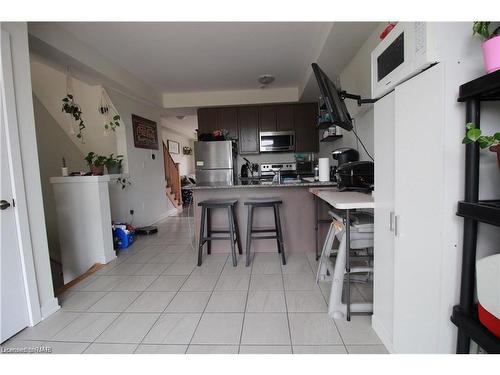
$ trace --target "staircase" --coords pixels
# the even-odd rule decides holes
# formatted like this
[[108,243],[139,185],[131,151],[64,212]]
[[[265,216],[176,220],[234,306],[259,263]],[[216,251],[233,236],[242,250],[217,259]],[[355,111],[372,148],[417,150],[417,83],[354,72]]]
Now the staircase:
[[179,213],[183,211],[182,203],[181,184],[180,180],[179,167],[179,163],[175,163],[172,157],[168,151],[164,143],[163,142],[164,165],[165,169],[166,191],[167,196]]

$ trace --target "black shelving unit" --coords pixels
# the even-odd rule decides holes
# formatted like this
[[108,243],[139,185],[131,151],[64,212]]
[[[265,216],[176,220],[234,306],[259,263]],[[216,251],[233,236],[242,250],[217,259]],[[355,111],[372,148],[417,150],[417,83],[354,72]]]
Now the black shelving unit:
[[342,135],[330,135],[326,137],[325,137],[320,140],[320,142],[332,142],[342,138],[344,136]]
[[[463,201],[458,202],[457,215],[464,217],[464,224],[460,300],[459,305],[454,306],[451,320],[458,328],[456,353],[460,354],[466,354],[470,352],[470,343],[471,339],[487,352],[493,354],[500,354],[500,340],[483,326],[477,318],[477,306],[474,302],[477,231],[479,222],[500,226],[500,200],[491,200],[479,201],[479,145],[475,142],[466,145],[465,175],[465,196]],[[500,70],[478,78],[460,86],[458,101],[466,103],[466,123],[474,122],[479,129],[480,125],[480,107],[482,101],[500,101]]]

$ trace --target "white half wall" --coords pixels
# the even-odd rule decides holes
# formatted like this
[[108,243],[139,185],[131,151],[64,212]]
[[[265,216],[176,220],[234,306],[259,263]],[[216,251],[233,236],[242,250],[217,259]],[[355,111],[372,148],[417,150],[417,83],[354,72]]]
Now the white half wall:
[[85,170],[87,167],[83,158],[84,154],[75,145],[35,95],[33,95],[34,111],[37,136],[37,144],[39,152],[39,160],[46,225],[50,257],[61,262],[59,237],[56,210],[56,206],[53,188],[49,181],[50,177],[61,176],[61,159],[64,157],[71,171]]

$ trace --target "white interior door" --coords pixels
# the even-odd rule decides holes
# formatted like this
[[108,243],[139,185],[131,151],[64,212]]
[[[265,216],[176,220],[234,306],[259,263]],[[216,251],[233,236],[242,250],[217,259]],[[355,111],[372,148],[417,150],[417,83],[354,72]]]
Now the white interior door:
[[[4,54],[8,52],[10,56],[10,49],[5,45],[4,32],[2,32],[2,61],[0,79],[0,201],[0,286],[0,342],[4,341],[29,325],[29,317],[27,296],[25,282],[25,276],[19,231],[19,214],[14,202],[14,167],[12,155],[13,151],[19,153],[19,145],[12,145],[7,122],[11,119],[7,118],[5,86],[11,84],[5,80],[13,78],[5,72]],[[13,128],[17,129],[17,125]]]
[[394,263],[394,314],[393,341],[394,351],[398,353],[432,353],[438,351],[439,318],[442,241],[443,189],[443,164],[444,94],[444,64],[438,64],[400,85],[395,89],[395,207],[396,217]]
[[374,104],[374,125],[375,188],[374,231],[374,313],[372,319],[374,328],[387,347],[391,349],[392,345],[393,323],[394,264],[394,233],[393,229],[394,221],[395,161],[394,137],[395,127],[395,93],[391,92]]

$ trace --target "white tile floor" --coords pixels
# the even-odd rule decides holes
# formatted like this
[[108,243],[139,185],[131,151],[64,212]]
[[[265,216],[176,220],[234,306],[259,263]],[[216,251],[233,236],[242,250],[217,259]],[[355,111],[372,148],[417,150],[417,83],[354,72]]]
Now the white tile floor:
[[[369,317],[353,317],[351,322],[331,320],[327,314],[328,283],[322,283],[319,288],[314,281],[316,262],[313,254],[287,254],[287,266],[282,266],[276,253],[260,253],[255,255],[251,267],[244,267],[244,258],[240,255],[237,267],[233,267],[229,256],[220,254],[205,255],[202,267],[196,267],[196,253],[190,244],[193,219],[186,217],[172,217],[161,224],[157,235],[139,239],[131,248],[120,253],[117,259],[60,296],[61,310],[34,327],[26,329],[1,346],[10,347],[27,347],[48,346],[55,353],[314,353],[386,353],[385,349],[372,329]],[[353,300],[365,300],[371,292],[365,285],[353,288]]]

